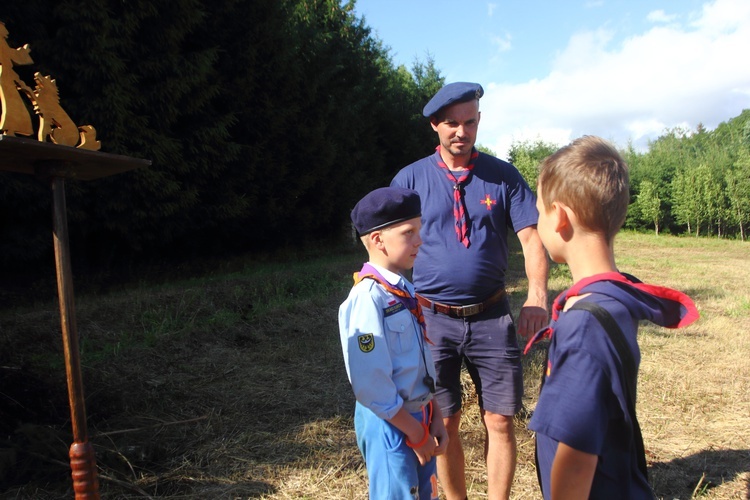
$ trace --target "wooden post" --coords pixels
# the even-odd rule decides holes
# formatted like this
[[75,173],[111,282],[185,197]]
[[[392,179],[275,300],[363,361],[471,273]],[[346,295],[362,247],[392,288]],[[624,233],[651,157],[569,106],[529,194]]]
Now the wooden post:
[[51,181],[53,194],[53,234],[57,281],[62,332],[73,437],[73,443],[70,448],[70,462],[76,500],[99,499],[99,488],[94,449],[88,440],[84,394],[83,389],[75,311],[66,211],[65,182],[63,177],[53,176]]
[[65,179],[76,179],[85,181],[97,179],[150,165],[150,161],[49,143],[5,135],[0,132],[0,171],[16,172],[35,175],[39,179],[51,184],[53,195],[53,239],[60,311],[73,439],[69,454],[76,500],[100,499],[96,462],[93,447],[88,440],[87,424],[75,311],[65,196]]

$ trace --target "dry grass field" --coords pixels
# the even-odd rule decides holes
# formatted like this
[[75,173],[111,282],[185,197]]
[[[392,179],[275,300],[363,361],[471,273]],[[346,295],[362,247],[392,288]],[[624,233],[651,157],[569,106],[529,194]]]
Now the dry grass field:
[[[348,251],[342,256],[240,270],[225,269],[208,277],[103,294],[83,294],[77,301],[91,439],[96,449],[103,498],[247,499],[367,499],[367,475],[355,443],[352,421],[353,401],[341,358],[336,321],[337,308],[349,289],[351,274],[363,260],[362,251]],[[750,499],[750,244],[742,242],[622,233],[616,241],[619,267],[647,282],[679,288],[695,299],[702,319],[684,330],[669,330],[643,325],[640,336],[642,352],[638,407],[653,485],[660,498]],[[17,439],[10,470],[0,457],[1,498],[72,498],[67,468],[66,399],[57,336],[59,321],[53,301],[46,305],[0,312],[0,353],[14,347],[14,357],[2,357],[2,395],[33,411],[12,413],[28,417],[14,432]],[[526,429],[528,413],[534,410],[543,353],[537,348],[525,359],[526,413],[516,418],[520,457],[512,498],[540,499],[533,462],[533,437]],[[483,435],[473,394],[467,389],[462,430],[467,456],[469,499],[487,498],[482,454]],[[515,311],[523,300],[524,291],[519,252],[515,249],[509,286]],[[551,297],[571,284],[565,267],[555,267],[550,281]],[[39,390],[18,395],[10,392],[11,368],[17,384],[30,377]],[[48,369],[57,360],[60,374],[42,375],[40,356]],[[33,346],[18,347],[19,335]],[[11,407],[0,405],[6,419]]]

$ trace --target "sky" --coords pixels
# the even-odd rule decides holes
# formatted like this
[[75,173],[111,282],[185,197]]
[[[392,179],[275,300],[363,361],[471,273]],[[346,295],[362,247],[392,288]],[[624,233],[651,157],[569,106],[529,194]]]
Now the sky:
[[750,0],[431,0],[356,0],[355,11],[388,50],[394,64],[411,68],[415,61],[425,62],[431,57],[447,83],[459,81],[479,82],[486,92],[480,103],[481,118],[477,142],[505,158],[512,143],[540,140],[562,146],[582,135],[598,135],[625,149],[630,142],[638,151],[647,151],[648,143],[674,127],[694,131],[699,124],[710,130],[750,108]]

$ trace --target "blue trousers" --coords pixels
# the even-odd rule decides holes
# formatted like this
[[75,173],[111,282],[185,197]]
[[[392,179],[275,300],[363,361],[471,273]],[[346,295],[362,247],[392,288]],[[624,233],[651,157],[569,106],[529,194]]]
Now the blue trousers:
[[[358,446],[365,461],[369,482],[369,499],[374,500],[404,500],[408,499],[425,500],[438,499],[436,461],[435,457],[422,467],[413,450],[407,446],[405,434],[388,422],[378,417],[370,410],[356,402],[354,423]],[[422,421],[422,412],[412,414],[417,420]]]

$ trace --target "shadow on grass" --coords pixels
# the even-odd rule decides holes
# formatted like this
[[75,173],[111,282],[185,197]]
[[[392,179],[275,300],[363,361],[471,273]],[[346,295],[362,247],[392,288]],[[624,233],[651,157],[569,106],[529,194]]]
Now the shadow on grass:
[[[729,449],[709,449],[684,457],[679,458],[666,462],[656,462],[652,464],[649,471],[651,483],[656,494],[661,498],[692,498],[704,495],[710,490],[722,484],[736,480],[739,475],[750,471],[750,449],[735,450]],[[750,498],[750,483],[744,493],[746,498]]]
[[[336,438],[352,424],[345,416],[353,406],[343,364],[338,362],[338,339],[320,339],[333,333],[316,328],[322,320],[308,320],[308,327],[279,320],[263,327],[270,331],[256,331],[257,324],[245,325],[243,331],[252,342],[234,335],[185,335],[175,342],[161,343],[152,349],[121,356],[109,365],[86,370],[89,442],[94,446],[99,474],[100,491],[103,498],[259,498],[277,493],[280,478],[297,468],[312,469],[330,461],[332,465],[349,464],[340,450],[353,444]],[[64,401],[57,397],[55,418],[42,419],[28,410],[7,424],[7,435],[0,438],[0,498],[47,500],[73,497],[67,450],[72,442]],[[37,378],[21,377],[26,380],[23,403],[27,410],[46,401],[44,395],[57,389],[64,395],[64,382],[41,384]],[[0,415],[5,416],[12,405],[0,397]],[[331,309],[319,315],[331,324]],[[321,452],[317,464],[310,464],[310,457]]]

